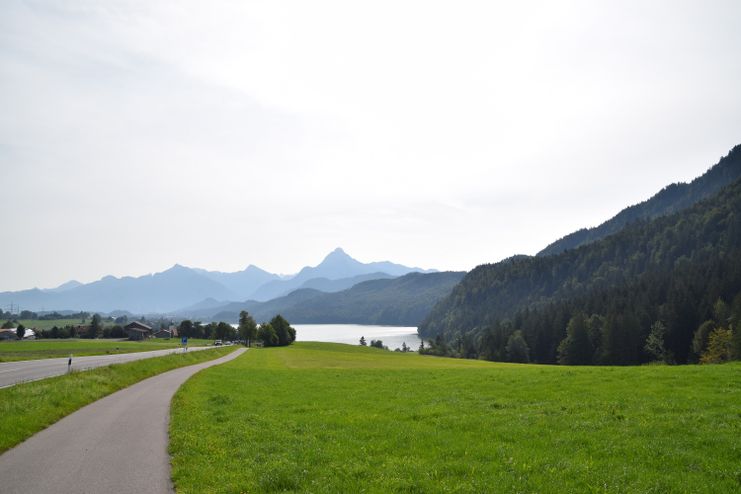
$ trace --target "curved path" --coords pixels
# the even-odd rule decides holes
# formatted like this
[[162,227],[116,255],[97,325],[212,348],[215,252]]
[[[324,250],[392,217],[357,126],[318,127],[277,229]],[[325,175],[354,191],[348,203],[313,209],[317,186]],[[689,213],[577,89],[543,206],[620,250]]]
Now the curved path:
[[[55,358],[19,361],[0,363],[0,388],[24,382],[32,381],[64,374],[68,372],[68,357]],[[77,371],[126,362],[184,352],[180,347],[160,350],[104,355],[73,357],[72,370]],[[188,352],[216,348],[212,346],[189,347]]]
[[218,359],[170,371],[147,379],[99,400],[71,414],[0,456],[0,490],[4,493],[40,494],[47,493],[173,493],[170,477],[170,459],[167,451],[170,402],[177,389],[191,376],[202,369],[234,359],[244,352],[243,348]]

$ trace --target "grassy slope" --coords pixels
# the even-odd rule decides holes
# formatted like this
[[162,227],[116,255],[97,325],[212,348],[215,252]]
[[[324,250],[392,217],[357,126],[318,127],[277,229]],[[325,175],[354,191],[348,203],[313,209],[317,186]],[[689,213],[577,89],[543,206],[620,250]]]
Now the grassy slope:
[[291,347],[254,350],[230,363],[200,373],[183,386],[174,399],[171,426],[173,477],[179,492],[264,492],[287,491],[335,492],[729,492],[741,490],[741,368],[738,363],[719,366],[567,367],[501,364],[427,357],[333,344],[299,343]]
[[149,377],[172,369],[217,358],[233,351],[237,347],[224,348],[158,357],[124,364],[119,364],[18,385],[0,389],[0,453],[18,444],[32,435],[78,409],[109,394]]
[[[180,347],[180,339],[152,339],[144,341],[129,341],[97,339],[71,339],[49,340],[38,340],[8,341],[0,342],[0,362],[62,357],[66,357],[70,354],[81,356],[128,353],[157,350]],[[189,346],[212,344],[211,340],[189,340]]]

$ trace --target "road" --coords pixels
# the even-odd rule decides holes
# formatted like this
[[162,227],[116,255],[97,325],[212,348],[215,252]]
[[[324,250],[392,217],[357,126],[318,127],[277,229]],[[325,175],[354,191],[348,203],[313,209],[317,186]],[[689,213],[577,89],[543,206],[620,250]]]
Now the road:
[[[45,359],[0,363],[0,387],[10,386],[22,382],[31,381],[64,374],[68,372],[68,358],[51,358]],[[178,348],[162,350],[108,355],[73,357],[72,369],[78,371],[114,364],[161,356],[184,351]],[[215,347],[189,347],[188,352],[192,351],[209,349]]]
[[243,348],[215,360],[177,369],[152,377],[108,396],[73,413],[0,456],[0,489],[4,494],[87,493],[148,494],[173,493],[170,477],[170,458],[167,451],[170,402],[175,392],[185,381],[199,370],[231,360],[245,352]]

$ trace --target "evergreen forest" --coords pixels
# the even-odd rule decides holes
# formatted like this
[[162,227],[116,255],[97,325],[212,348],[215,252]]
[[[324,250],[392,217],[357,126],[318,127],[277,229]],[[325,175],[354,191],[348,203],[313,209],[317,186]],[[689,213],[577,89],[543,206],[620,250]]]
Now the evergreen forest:
[[[632,220],[616,233],[554,255],[517,256],[498,263],[479,266],[466,275],[449,296],[439,302],[419,328],[420,336],[430,342],[425,351],[434,354],[504,361],[575,364],[637,364],[655,361],[670,363],[713,362],[739,358],[741,353],[741,180],[736,180],[713,195],[673,213]],[[741,145],[737,147],[705,176],[719,177],[719,166],[725,177],[738,175],[741,164]],[[695,188],[694,197],[706,197],[706,193]],[[705,180],[713,189],[717,180]]]

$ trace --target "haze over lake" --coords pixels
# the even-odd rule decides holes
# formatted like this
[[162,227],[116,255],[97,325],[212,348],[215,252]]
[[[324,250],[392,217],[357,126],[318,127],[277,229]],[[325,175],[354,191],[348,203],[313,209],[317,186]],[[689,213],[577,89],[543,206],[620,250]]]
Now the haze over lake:
[[403,327],[347,324],[292,324],[297,333],[296,341],[315,341],[354,344],[358,344],[362,335],[369,344],[371,340],[381,340],[391,350],[401,347],[404,342],[412,349],[416,351],[419,347],[421,340],[415,327]]

